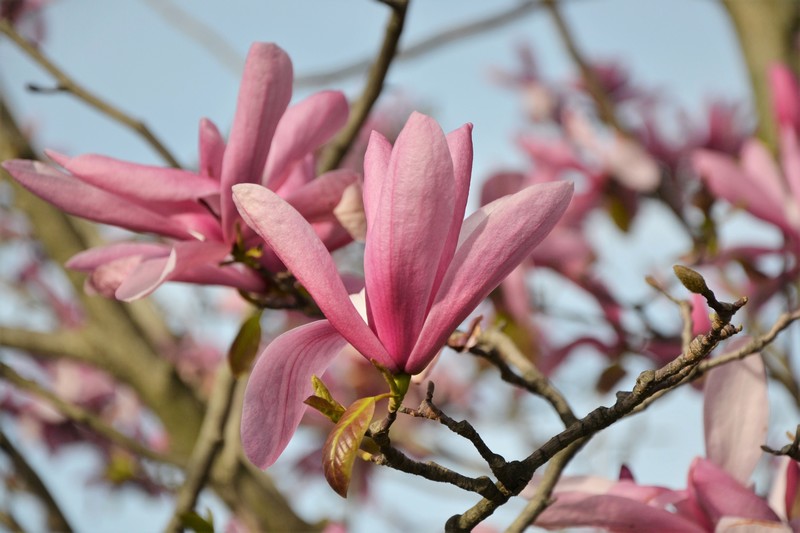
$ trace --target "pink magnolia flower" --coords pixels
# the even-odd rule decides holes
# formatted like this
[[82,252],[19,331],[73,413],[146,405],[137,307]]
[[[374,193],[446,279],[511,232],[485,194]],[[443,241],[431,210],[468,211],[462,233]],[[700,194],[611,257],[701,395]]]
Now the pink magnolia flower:
[[693,157],[693,167],[715,196],[726,200],[735,206],[743,208],[756,217],[774,225],[782,231],[789,241],[788,246],[795,253],[800,252],[800,146],[798,124],[800,113],[800,92],[796,81],[790,71],[784,67],[776,66],[770,72],[775,113],[779,129],[780,166],[776,163],[766,146],[757,139],[749,139],[742,146],[738,163],[726,154],[707,150],[698,150]]
[[[273,44],[255,43],[248,54],[230,137],[226,144],[215,125],[204,118],[200,123],[198,172],[135,164],[97,155],[85,155],[72,158],[49,151],[49,155],[69,173],[36,161],[10,160],[2,164],[24,187],[70,214],[136,231],[151,233],[172,239],[172,243],[146,242],[122,242],[89,250],[72,258],[67,266],[90,273],[88,288],[126,301],[145,296],[167,280],[207,284],[220,284],[256,292],[264,289],[264,280],[255,270],[230,262],[232,251],[243,253],[261,240],[243,223],[233,204],[230,187],[239,183],[259,183],[277,192],[315,226],[315,230],[331,250],[351,240],[333,213],[348,188],[358,187],[356,173],[346,170],[332,171],[315,179],[313,152],[328,140],[346,121],[349,106],[341,92],[322,91],[288,108],[293,78],[291,61],[284,51]],[[275,255],[266,249],[258,259],[259,268],[272,272],[285,270]]]
[[266,188],[255,185],[237,185],[233,196],[246,222],[260,234],[312,296],[327,318],[285,333],[268,346],[255,365],[247,389],[242,424],[243,443],[249,459],[262,468],[274,463],[288,442],[306,409],[302,401],[311,394],[311,374],[321,375],[347,341],[365,357],[395,373],[416,374],[425,369],[453,331],[492,289],[518,265],[553,227],[569,203],[573,186],[565,182],[533,186],[489,204],[463,221],[469,187],[472,159],[471,125],[464,126],[445,136],[435,120],[414,112],[393,146],[380,134],[373,133],[365,158],[364,203],[367,225],[365,256],[365,320],[352,303],[330,256],[308,223],[289,205]]
[[565,480],[557,487],[554,504],[541,514],[535,525],[549,529],[580,526],[599,527],[609,531],[671,531],[702,532],[725,531],[797,531],[798,525],[793,507],[797,497],[797,465],[783,465],[777,479],[778,494],[772,496],[773,507],[746,485],[762,453],[760,448],[767,436],[768,405],[766,376],[762,360],[755,356],[716,368],[709,375],[705,385],[704,424],[707,458],[695,458],[689,470],[687,489],[680,490],[638,485],[631,479],[612,481],[589,477]]

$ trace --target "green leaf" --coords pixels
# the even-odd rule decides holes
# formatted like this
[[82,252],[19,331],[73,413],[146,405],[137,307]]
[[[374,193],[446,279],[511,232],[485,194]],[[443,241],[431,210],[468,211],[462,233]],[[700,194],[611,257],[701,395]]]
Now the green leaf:
[[347,408],[334,428],[328,436],[323,448],[323,471],[326,479],[333,490],[342,497],[346,497],[351,478],[353,465],[361,443],[372,420],[375,408],[376,400],[375,396],[357,400]]
[[335,400],[323,382],[316,375],[312,375],[312,383],[314,390],[314,395],[334,404],[341,406],[343,412],[345,408]]
[[182,526],[197,533],[214,533],[213,518],[210,513],[208,518],[201,517],[196,511],[192,510],[180,516]]
[[303,402],[307,405],[318,411],[333,422],[336,423],[340,420],[345,410],[343,406],[334,400],[330,400],[316,396],[310,396]]
[[242,325],[235,339],[232,344],[228,354],[228,361],[233,375],[238,376],[250,370],[253,361],[257,354],[261,339],[261,327],[260,322],[262,311],[258,310],[249,317]]

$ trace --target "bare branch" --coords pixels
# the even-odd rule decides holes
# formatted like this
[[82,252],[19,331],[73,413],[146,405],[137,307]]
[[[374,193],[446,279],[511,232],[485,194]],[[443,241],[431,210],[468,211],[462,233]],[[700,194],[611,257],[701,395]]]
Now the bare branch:
[[324,151],[321,157],[319,168],[320,172],[325,172],[336,168],[342,160],[351,146],[381,93],[386,76],[397,51],[397,47],[403,28],[409,0],[397,0],[391,4],[392,13],[386,28],[381,49],[370,71],[365,87],[359,100],[353,104],[348,121],[343,129]]
[[[407,61],[473,36],[499,28],[506,24],[517,21],[522,17],[541,8],[544,3],[540,0],[525,0],[508,9],[487,17],[452,27],[423,39],[418,42],[400,50],[395,57],[395,61]],[[295,87],[309,87],[329,85],[350,77],[359,75],[368,69],[371,64],[371,59],[364,58],[342,67],[323,72],[301,76],[295,78]]]
[[19,34],[8,21],[0,20],[0,32],[8,37],[25,53],[35,62],[48,72],[57,82],[57,90],[68,92],[97,110],[139,134],[170,166],[178,168],[180,165],[175,158],[165,146],[149,129],[142,121],[133,118],[77,83],[63,71],[56,66],[36,47]]
[[10,459],[16,471],[25,482],[29,491],[40,499],[47,509],[48,521],[48,530],[70,532],[73,530],[59,506],[44,483],[34,469],[30,466],[25,458],[8,439],[4,433],[0,430],[0,447]]
[[[490,329],[479,334],[476,345],[469,349],[470,353],[485,358],[499,369],[502,379],[543,398],[548,401],[560,417],[566,427],[574,423],[577,419],[565,398],[539,370],[533,363],[522,354],[510,338],[498,330]],[[460,349],[456,345],[451,348]]]
[[533,524],[538,517],[552,502],[552,493],[564,470],[569,462],[574,456],[588,441],[590,436],[574,442],[554,456],[549,462],[543,478],[537,487],[534,495],[514,522],[506,529],[506,533],[522,533],[529,525]]
[[560,10],[557,0],[543,0],[544,4],[550,13],[560,36],[572,60],[579,69],[589,94],[595,102],[601,120],[619,132],[625,134],[624,129],[617,118],[613,103],[605,91],[593,68],[584,58],[570,29]]
[[208,481],[214,460],[223,447],[225,434],[225,429],[230,414],[237,383],[236,378],[230,373],[227,363],[222,363],[217,371],[215,385],[206,412],[197,442],[190,458],[187,468],[186,481],[178,491],[175,511],[166,529],[169,532],[179,532],[183,530],[183,517],[194,509],[199,494]]
[[22,377],[13,369],[0,361],[0,378],[4,379],[18,388],[45,400],[64,416],[74,422],[85,426],[114,444],[135,454],[156,461],[178,465],[182,465],[183,461],[177,457],[156,452],[147,447],[138,441],[114,429],[89,411],[65,401],[36,382]]

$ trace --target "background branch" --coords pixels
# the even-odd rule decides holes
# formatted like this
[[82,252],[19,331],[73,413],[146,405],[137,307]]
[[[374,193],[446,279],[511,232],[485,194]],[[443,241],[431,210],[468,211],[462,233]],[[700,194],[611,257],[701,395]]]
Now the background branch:
[[358,100],[352,105],[347,124],[325,149],[322,154],[319,166],[320,174],[335,169],[345,156],[368,117],[373,106],[382,92],[384,81],[396,53],[398,44],[404,25],[409,0],[399,0],[391,4],[392,13],[386,27],[382,47],[371,69],[362,94]]
[[24,457],[9,440],[6,436],[4,432],[0,431],[0,448],[10,458],[15,470],[24,481],[29,491],[40,499],[45,506],[47,513],[47,518],[48,530],[55,531],[71,532],[73,530],[58,504],[52,496],[44,483],[36,472],[28,463]]
[[176,159],[160,140],[149,129],[142,121],[133,118],[77,83],[43,54],[37,47],[33,45],[18,33],[8,21],[0,19],[0,33],[4,34],[35,62],[48,72],[57,82],[57,90],[68,92],[107,116],[131,129],[139,135],[172,167],[181,167]]

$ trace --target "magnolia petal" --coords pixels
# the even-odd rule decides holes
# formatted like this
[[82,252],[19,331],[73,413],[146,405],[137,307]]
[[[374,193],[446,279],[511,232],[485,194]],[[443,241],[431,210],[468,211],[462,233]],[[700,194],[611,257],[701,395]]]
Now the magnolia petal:
[[330,139],[345,123],[348,117],[348,104],[344,94],[338,91],[321,91],[288,108],[280,120],[273,140],[261,183],[272,190],[277,190],[285,180],[294,164],[307,154],[314,151]]
[[225,149],[225,142],[216,125],[209,119],[204,118],[200,120],[199,135],[199,172],[203,175],[219,180],[222,170],[222,165]]
[[284,196],[284,200],[294,207],[306,220],[313,221],[324,218],[330,218],[334,209],[341,201],[344,190],[358,180],[358,175],[350,170],[342,169],[325,173],[298,190]]
[[366,237],[367,225],[363,202],[362,187],[361,183],[355,182],[347,187],[343,192],[340,201],[334,209],[333,213],[336,219],[347,231],[354,240],[364,241]]
[[174,221],[144,207],[138,205],[116,195],[83,182],[76,178],[37,161],[11,160],[1,164],[23,187],[68,213],[94,221],[142,232],[149,232],[181,239],[190,238],[189,234],[183,226]]
[[449,266],[455,251],[464,217],[469,191],[471,177],[473,156],[472,131],[472,124],[468,123],[446,136],[448,147],[453,161],[454,181],[454,210],[451,221],[450,229],[447,235],[437,270],[429,301],[426,307],[426,314],[432,304],[437,290]]
[[744,359],[720,366],[712,370],[706,380],[704,391],[704,428],[706,448],[706,456],[743,485],[747,485],[754,469],[762,454],[760,446],[766,442],[769,415],[768,410],[767,383],[764,365],[758,353]]
[[514,172],[501,172],[493,175],[486,180],[482,186],[480,202],[481,206],[486,205],[504,196],[518,192],[524,187],[525,177],[522,173]]
[[422,328],[433,290],[437,271],[430,267],[439,264],[449,235],[454,213],[454,184],[453,163],[444,134],[434,119],[415,112],[410,117],[395,143],[377,205],[369,208],[374,210],[374,219],[368,221],[364,261],[366,291],[372,327],[398,366],[402,367],[411,351]]
[[148,259],[142,262],[125,280],[119,287],[115,294],[117,299],[125,301],[132,301],[148,295],[167,280],[174,279],[183,273],[205,264],[216,265],[224,259],[229,253],[229,247],[222,243],[210,243],[194,241],[176,243],[168,256]]
[[448,336],[467,316],[531,251],[552,229],[568,206],[573,190],[572,184],[567,182],[553,182],[528,187],[516,194],[504,197],[484,207],[466,220],[463,225],[458,247],[449,269],[443,280],[420,337],[405,370],[411,374],[421,371],[443,344]]
[[255,365],[247,384],[243,407],[241,427],[242,444],[246,455],[256,466],[263,469],[273,464],[284,450],[298,426],[306,409],[304,400],[313,394],[312,375],[321,376],[346,344],[345,340],[327,320],[322,320],[293,329],[278,337],[262,352]]
[[364,157],[364,173],[363,196],[364,207],[368,227],[375,218],[375,212],[379,203],[381,188],[384,185],[392,149],[391,143],[378,131],[372,131]]
[[679,531],[683,533],[700,533],[705,531],[702,527],[668,511],[631,499],[610,495],[588,495],[581,493],[560,492],[556,495],[555,502],[542,512],[536,520],[535,525],[547,529],[560,529],[572,527],[589,527],[602,528],[612,532],[661,533],[667,531]]
[[768,74],[772,96],[773,112],[780,126],[796,129],[800,126],[800,88],[794,75],[791,70],[787,66],[780,64],[775,64],[770,67]]
[[84,182],[144,205],[148,202],[177,202],[196,199],[208,195],[218,193],[219,185],[215,180],[184,170],[145,165],[128,162],[100,155],[90,154],[70,158],[47,150],[47,155]]
[[89,272],[106,263],[131,256],[138,256],[147,258],[168,255],[171,248],[169,245],[156,243],[132,242],[122,242],[93,248],[77,254],[68,260],[65,265],[68,268],[83,272]]
[[732,516],[757,520],[778,521],[777,515],[771,510],[766,501],[742,485],[728,473],[707,459],[695,459],[690,469],[689,476],[689,491],[693,498],[701,507],[712,523],[716,523],[724,516]]
[[[776,197],[774,179],[780,179],[774,175],[775,171],[769,169],[756,175],[748,174],[740,168],[731,157],[705,150],[698,150],[693,154],[692,161],[694,169],[705,181],[713,194],[726,200],[737,207],[744,208],[755,216],[785,229],[790,229],[784,215],[782,195]],[[758,159],[751,155],[750,159],[751,163]],[[748,153],[753,154],[755,150],[751,149]]]
[[270,43],[254,43],[249,51],[239,92],[236,112],[222,163],[221,181],[222,209],[222,224],[226,242],[232,242],[235,237],[234,228],[237,212],[229,191],[235,183],[260,183],[273,137],[280,119],[287,107],[291,97],[293,77],[292,64],[287,54],[279,47]]
[[87,278],[84,284],[84,290],[91,295],[98,294],[108,298],[114,298],[119,287],[143,261],[143,256],[137,255],[117,258],[102,264],[95,268]]
[[[798,209],[798,203],[800,203],[800,145],[798,142],[798,134],[796,130],[789,128],[783,128],[780,133],[780,149],[781,161],[791,194],[791,199],[789,203],[790,208]],[[800,220],[795,219],[796,226],[800,226]],[[794,217],[798,217],[799,213],[794,213]]]
[[393,370],[397,370],[383,347],[353,306],[329,253],[311,226],[300,214],[273,192],[259,185],[243,184],[234,187],[233,197],[245,222],[261,236],[291,272],[309,292],[325,316],[360,353],[369,359],[374,359]]

